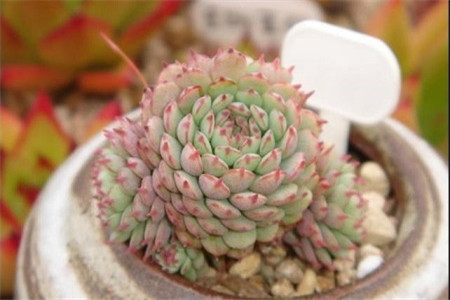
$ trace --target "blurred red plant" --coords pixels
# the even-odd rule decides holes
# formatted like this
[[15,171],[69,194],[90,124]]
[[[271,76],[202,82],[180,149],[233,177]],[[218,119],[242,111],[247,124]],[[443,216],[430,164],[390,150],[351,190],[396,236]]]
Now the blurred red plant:
[[[382,39],[390,46],[396,55],[401,67],[403,81],[401,99],[394,116],[414,130],[420,133],[427,141],[438,149],[444,157],[448,159],[448,10],[448,0],[414,1],[391,0],[385,2],[369,22],[366,28],[366,32]],[[419,10],[413,13],[411,9],[414,4]]]
[[129,0],[125,1],[117,0],[108,1],[86,0],[66,0],[36,1],[25,0],[21,1],[5,1],[1,2],[0,35],[2,47],[1,56],[2,69],[0,74],[2,87],[11,90],[53,90],[66,86],[71,83],[76,83],[79,89],[98,93],[111,93],[131,82],[132,75],[130,71],[99,37],[99,32],[103,32],[115,40],[128,56],[135,58],[152,32],[169,16],[177,11],[183,1],[175,0],[159,0],[145,1]]
[[[0,295],[4,296],[12,293],[16,254],[19,246],[23,226],[30,210],[40,190],[50,175],[67,157],[76,146],[74,140],[65,133],[56,118],[52,102],[46,94],[39,93],[26,117],[22,119],[4,107],[0,107],[0,173],[1,177],[0,208],[0,250],[1,270]],[[116,117],[123,113],[117,101],[111,101],[96,114],[85,130],[83,141],[98,132]]]

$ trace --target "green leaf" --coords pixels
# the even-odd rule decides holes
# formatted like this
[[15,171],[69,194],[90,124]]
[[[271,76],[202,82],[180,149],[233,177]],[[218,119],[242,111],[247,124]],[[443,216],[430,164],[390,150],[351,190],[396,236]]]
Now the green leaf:
[[66,157],[70,153],[72,146],[72,141],[62,130],[55,116],[51,101],[46,94],[41,93],[37,96],[34,104],[25,121],[25,127],[23,133],[20,138],[15,150],[23,156],[29,158],[34,162],[44,158],[52,167],[58,166]]
[[70,72],[65,72],[61,70],[38,64],[4,64],[0,70],[1,82],[1,86],[6,89],[18,91],[29,91],[46,90],[48,91],[57,89],[69,83],[73,76]]
[[129,21],[139,20],[133,23],[125,24],[130,27],[124,29],[118,39],[118,46],[126,53],[130,55],[135,55],[152,32],[164,21],[171,15],[175,13],[184,2],[179,0],[165,1],[157,0],[155,6],[151,5],[153,1],[145,1],[141,2],[146,6],[142,9],[150,9],[150,13],[144,17],[142,13],[138,11]]
[[2,45],[2,50],[0,54],[2,64],[7,63],[25,61],[29,61],[30,59],[27,47],[26,46],[18,34],[4,17],[0,15],[0,38]]
[[411,65],[412,71],[418,70],[426,59],[433,51],[436,45],[436,41],[448,39],[448,0],[441,0],[435,2],[422,18],[419,20],[413,33],[414,39],[412,40],[411,55]]
[[411,27],[407,13],[405,1],[396,0],[385,1],[380,7],[373,17],[368,23],[365,29],[365,32],[381,39],[392,49],[399,62],[401,69],[403,75],[407,75],[411,69],[410,65],[411,45],[412,40]]
[[83,71],[79,73],[76,79],[78,87],[82,90],[87,92],[106,95],[113,94],[121,88],[125,87],[131,84],[134,74],[130,67],[125,65],[120,65],[115,68],[100,69]]
[[82,2],[81,7],[81,12],[86,15],[105,22],[109,24],[112,28],[117,29],[122,28],[122,25],[128,17],[130,15],[136,10],[143,10],[145,14],[148,11],[145,6],[147,6],[149,2],[152,6],[155,1],[144,1],[126,0],[128,1],[118,0],[101,1],[97,0],[88,0]]
[[424,63],[422,71],[422,81],[416,104],[416,113],[420,132],[430,144],[441,147],[442,154],[447,155],[446,151],[448,147],[448,57],[448,40],[442,40],[440,44]]
[[[1,200],[8,209],[13,217],[21,224],[24,224],[32,205],[35,199],[36,193],[43,185],[50,174],[51,171],[17,155],[13,155],[5,157],[2,168],[1,173],[2,180],[1,185]],[[37,191],[32,193],[27,193],[31,190]]]
[[38,49],[40,57],[44,62],[50,66],[66,70],[78,70],[86,67],[93,63],[106,66],[117,60],[117,58],[113,52],[109,50],[105,42],[100,38],[99,33],[102,32],[109,36],[111,35],[112,31],[111,27],[103,21],[85,16],[81,15],[75,15],[61,26],[51,32],[40,41]]
[[79,8],[82,2],[82,0],[62,0],[69,12],[70,11],[72,13],[76,12]]
[[19,35],[29,48],[33,49],[41,39],[51,31],[59,26],[69,18],[70,13],[66,8],[62,1],[2,1],[1,5],[2,15]]
[[[36,99],[27,117],[21,126],[17,137],[13,138],[15,141],[14,145],[10,145],[2,138],[2,147],[1,182],[0,197],[3,205],[6,205],[14,218],[23,223],[36,196],[38,191],[46,181],[51,172],[66,158],[72,149],[72,142],[62,131],[54,115],[53,107],[49,98],[44,94],[39,94]],[[2,117],[7,115],[2,111]]]
[[13,148],[16,143],[23,128],[22,120],[12,112],[8,110],[2,106],[0,109],[0,147],[6,154],[10,152]]

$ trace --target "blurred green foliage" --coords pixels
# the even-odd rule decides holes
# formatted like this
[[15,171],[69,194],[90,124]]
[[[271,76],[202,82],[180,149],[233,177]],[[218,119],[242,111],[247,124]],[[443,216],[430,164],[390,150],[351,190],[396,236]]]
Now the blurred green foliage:
[[[400,103],[394,116],[419,133],[448,160],[448,11],[448,0],[416,1],[391,0],[385,2],[367,25],[366,32],[382,39],[390,46],[400,63],[403,81]],[[411,14],[410,6],[422,4],[424,8],[415,15]]]

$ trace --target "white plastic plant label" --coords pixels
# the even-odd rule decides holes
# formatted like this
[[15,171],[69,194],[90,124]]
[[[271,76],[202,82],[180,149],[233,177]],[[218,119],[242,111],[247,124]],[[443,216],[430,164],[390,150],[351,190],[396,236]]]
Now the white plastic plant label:
[[279,48],[286,33],[294,24],[302,20],[311,19],[315,19],[319,20],[323,19],[323,12],[318,4],[310,0],[296,1],[279,1],[277,0],[253,1],[196,0],[192,5],[190,15],[194,29],[199,36],[209,42],[216,45],[225,47],[236,46],[243,41],[249,40],[261,51],[265,51],[274,47]]
[[309,20],[300,22],[290,29],[283,42],[281,58],[284,67],[294,66],[293,77],[293,83],[300,83],[305,91],[315,91],[313,96],[308,100],[307,105],[319,111],[323,118],[329,122],[324,125],[323,139],[332,142],[339,153],[346,153],[350,121],[362,124],[373,124],[380,121],[392,113],[396,106],[399,98],[401,77],[398,62],[389,47],[379,39],[336,26],[316,21]]

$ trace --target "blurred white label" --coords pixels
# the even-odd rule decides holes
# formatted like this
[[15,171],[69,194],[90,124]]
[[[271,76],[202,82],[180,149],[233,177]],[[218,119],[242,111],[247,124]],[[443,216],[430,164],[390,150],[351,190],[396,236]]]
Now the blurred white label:
[[315,90],[314,96],[307,103],[318,110],[325,110],[338,114],[354,122],[365,124],[375,124],[390,115],[395,108],[399,99],[401,75],[396,57],[387,45],[379,39],[360,33],[321,22],[313,21],[304,21],[295,25],[285,37],[281,53],[281,60],[284,67],[294,66],[293,74],[293,83],[300,83],[305,90]]
[[344,154],[348,143],[348,135],[350,122],[355,122],[363,124],[374,124],[389,116],[395,108],[399,99],[401,78],[399,66],[394,54],[384,42],[378,39],[367,35],[321,22],[313,21],[305,21],[297,24],[289,30],[284,40],[281,55],[282,64],[286,67],[294,66],[293,74],[293,83],[301,83],[304,89],[316,91],[307,104],[316,109],[320,110],[321,114],[328,122],[323,129],[322,135],[323,139],[336,145],[338,153]]
[[263,51],[271,49],[280,49],[284,36],[291,26],[302,20],[311,19],[322,20],[324,17],[321,8],[314,2],[309,0],[295,1],[277,1],[273,0],[269,1],[240,1],[208,0],[198,0],[193,3],[190,14],[194,29],[200,37],[210,43],[224,47],[235,46],[245,40],[250,40],[258,50]]

